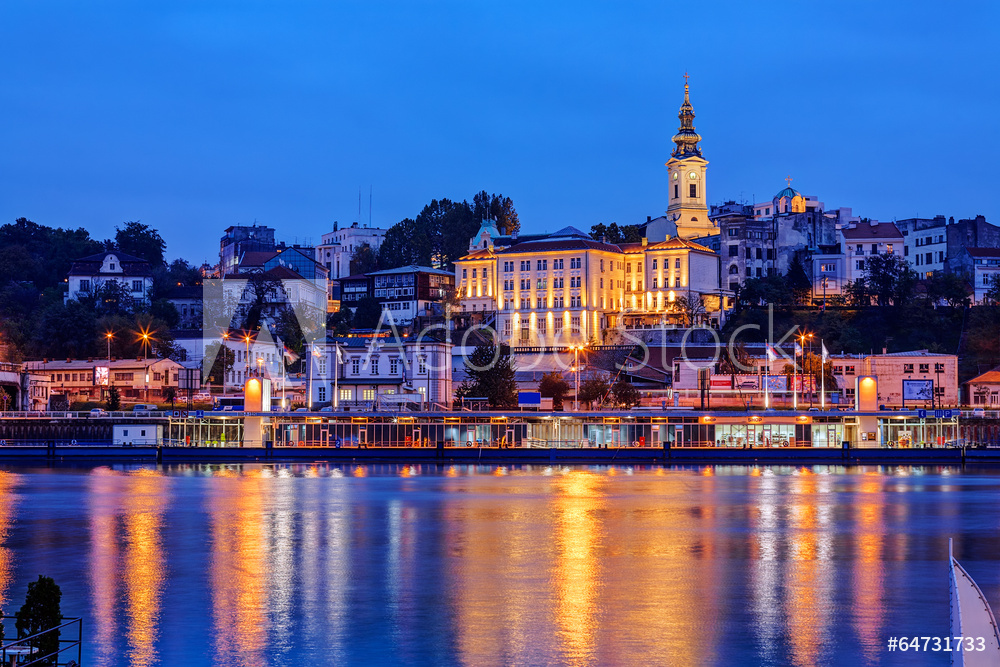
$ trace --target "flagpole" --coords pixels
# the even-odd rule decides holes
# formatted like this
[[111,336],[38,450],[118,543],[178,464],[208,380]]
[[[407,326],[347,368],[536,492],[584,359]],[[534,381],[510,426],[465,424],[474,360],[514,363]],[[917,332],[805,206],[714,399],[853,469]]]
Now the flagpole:
[[825,368],[827,353],[825,346],[825,342],[821,338],[821,409],[825,410]]

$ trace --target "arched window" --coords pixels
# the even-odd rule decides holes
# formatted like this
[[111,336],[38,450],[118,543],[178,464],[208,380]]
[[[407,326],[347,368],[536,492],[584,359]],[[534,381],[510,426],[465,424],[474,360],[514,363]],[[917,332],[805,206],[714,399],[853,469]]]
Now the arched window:
[[731,265],[729,269],[729,275],[738,275],[738,266],[736,265]]

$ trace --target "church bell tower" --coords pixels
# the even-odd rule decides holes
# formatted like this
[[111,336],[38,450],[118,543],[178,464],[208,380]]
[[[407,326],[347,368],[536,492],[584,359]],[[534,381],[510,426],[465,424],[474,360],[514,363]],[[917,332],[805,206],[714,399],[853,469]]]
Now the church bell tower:
[[709,218],[706,194],[706,173],[708,161],[703,158],[698,144],[701,140],[693,125],[695,115],[689,97],[688,75],[685,73],[684,99],[679,112],[680,128],[672,140],[676,145],[667,164],[669,183],[669,204],[666,212],[668,219],[676,224],[678,237],[686,239],[717,234],[718,230]]

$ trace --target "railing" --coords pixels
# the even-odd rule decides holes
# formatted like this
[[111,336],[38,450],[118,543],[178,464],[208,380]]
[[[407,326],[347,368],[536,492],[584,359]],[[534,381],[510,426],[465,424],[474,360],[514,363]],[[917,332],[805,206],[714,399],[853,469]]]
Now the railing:
[[[80,665],[82,658],[82,619],[78,617],[59,617],[64,622],[57,626],[39,632],[35,634],[0,645],[0,664],[22,667],[49,665],[65,666]],[[39,647],[45,640],[56,645],[57,649],[40,656]],[[63,631],[76,626],[76,638],[62,639]],[[1,616],[2,621],[16,620],[16,616]],[[70,659],[73,649],[77,649],[75,660]],[[55,632],[55,640],[50,636]]]
[[104,419],[113,418],[118,419],[137,418],[148,419],[152,417],[166,418],[172,414],[169,410],[143,411],[106,411],[99,413],[93,413],[89,411],[0,411],[0,418],[31,419]]

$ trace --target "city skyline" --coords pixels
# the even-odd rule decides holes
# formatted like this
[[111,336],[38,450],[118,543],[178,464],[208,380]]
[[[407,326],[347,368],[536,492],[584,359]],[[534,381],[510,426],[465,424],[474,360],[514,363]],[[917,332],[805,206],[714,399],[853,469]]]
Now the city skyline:
[[791,174],[793,187],[827,204],[877,219],[944,216],[1000,218],[995,204],[974,194],[992,186],[988,157],[1000,147],[997,130],[986,122],[999,92],[990,69],[998,48],[988,33],[999,11],[985,2],[966,9],[963,21],[941,22],[938,7],[922,2],[901,15],[890,7],[864,7],[864,22],[853,12],[798,5],[789,17],[780,5],[711,9],[643,4],[626,16],[621,9],[592,5],[571,13],[568,5],[393,5],[382,14],[360,5],[281,7],[198,4],[168,10],[111,3],[99,9],[59,5],[61,12],[19,1],[4,9],[0,57],[12,65],[1,94],[0,224],[22,216],[50,226],[85,227],[97,238],[112,237],[115,226],[136,219],[161,230],[169,258],[213,261],[222,228],[255,222],[274,227],[283,241],[314,242],[336,222],[368,221],[372,191],[371,223],[384,228],[416,213],[433,198],[470,199],[480,188],[512,197],[525,233],[605,223],[633,224],[667,209],[667,169],[687,71],[704,156],[709,160],[708,202],[769,200]]

